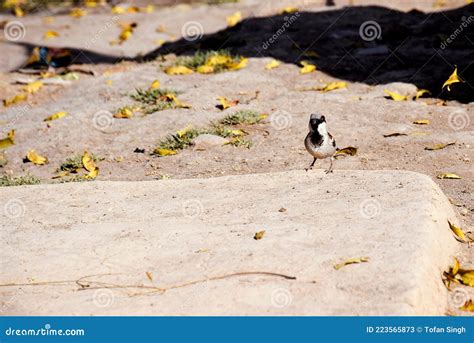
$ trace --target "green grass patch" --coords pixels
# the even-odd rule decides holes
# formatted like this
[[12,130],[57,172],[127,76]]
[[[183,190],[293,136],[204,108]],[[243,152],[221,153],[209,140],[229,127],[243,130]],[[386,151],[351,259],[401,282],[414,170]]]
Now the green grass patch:
[[25,185],[32,185],[41,183],[40,179],[34,176],[28,174],[23,176],[15,177],[4,175],[0,176],[0,187],[16,186]]
[[[81,153],[68,158],[63,162],[60,165],[57,169],[57,172],[75,172],[79,169],[83,168],[82,157]],[[94,162],[96,162],[100,161],[104,159],[96,156],[94,154],[90,154],[90,155]]]
[[148,114],[159,111],[176,108],[176,102],[172,100],[169,96],[177,97],[178,92],[170,89],[143,89],[137,88],[134,94],[129,95],[134,100],[140,103],[140,109],[143,113]]
[[250,110],[242,110],[228,115],[219,121],[219,124],[224,125],[230,125],[230,126],[242,124],[253,125],[258,123],[266,117],[256,111]]
[[177,58],[175,65],[178,66],[184,66],[193,70],[196,71],[198,67],[208,64],[210,60],[214,57],[219,57],[221,60],[221,62],[225,61],[225,63],[212,63],[214,73],[218,73],[229,69],[229,65],[236,64],[243,58],[241,56],[233,55],[227,50],[219,50],[215,51],[211,50],[212,51],[196,51],[194,55],[190,56],[182,56]]

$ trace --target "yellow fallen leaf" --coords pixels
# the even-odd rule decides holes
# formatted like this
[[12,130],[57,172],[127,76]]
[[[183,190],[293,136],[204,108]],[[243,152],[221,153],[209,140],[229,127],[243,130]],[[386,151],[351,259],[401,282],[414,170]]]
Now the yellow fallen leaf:
[[461,241],[462,242],[466,242],[466,236],[462,229],[456,226],[448,220],[448,223],[450,228],[455,235],[457,240]]
[[82,157],[82,163],[85,169],[90,172],[94,171],[97,167],[94,162],[93,158],[89,155],[87,151],[85,151]]
[[110,86],[113,84],[113,80],[109,80],[111,79],[107,80],[106,79],[105,83]]
[[115,161],[119,163],[123,161],[124,160],[124,156],[119,155],[121,156],[116,156],[114,159]]
[[196,70],[198,73],[205,74],[210,74],[214,72],[214,67],[210,65],[200,65],[202,66],[198,66]]
[[113,6],[111,10],[113,14],[124,14],[126,13],[126,9],[123,7],[116,5],[117,6]]
[[437,175],[438,180],[439,179],[461,179],[461,177],[453,173],[441,173]]
[[474,312],[474,301],[472,299],[468,299],[461,307],[458,308],[463,311]]
[[177,153],[177,151],[168,149],[158,148],[159,149],[155,149],[154,152],[156,154],[159,156],[165,156],[176,155]]
[[472,287],[474,287],[474,270],[460,270],[459,272],[463,284]]
[[61,171],[51,178],[54,179],[55,179],[67,176],[68,175],[71,173],[69,170],[64,170],[66,171]]
[[100,1],[94,0],[85,0],[84,3],[86,7],[93,8],[97,7],[99,4],[104,5],[105,1],[101,0]]
[[316,66],[308,62],[304,61],[302,63],[301,61],[302,68],[300,69],[300,73],[303,74],[305,74],[313,72],[316,70]]
[[408,100],[408,97],[403,95],[398,94],[398,93],[387,90],[384,90],[384,91],[392,100],[397,101],[404,101]]
[[210,66],[222,65],[231,63],[232,62],[232,58],[230,57],[231,56],[218,54],[219,55],[214,55],[209,57],[206,61],[205,65]]
[[174,103],[175,107],[179,108],[183,108],[188,109],[192,108],[192,106],[188,104],[182,102],[178,99],[175,97],[173,101],[174,101]]
[[256,240],[258,240],[262,239],[265,234],[265,230],[261,230],[263,231],[256,232],[254,236],[255,241]]
[[347,83],[342,81],[338,82],[331,82],[326,84],[322,87],[315,88],[315,90],[321,91],[323,92],[327,92],[338,89],[347,88]]
[[458,259],[456,258],[454,258],[454,263],[452,268],[451,269],[451,275],[454,276],[457,274],[460,269],[460,263]]
[[86,179],[94,179],[98,176],[99,170],[99,168],[98,167],[94,167],[96,168],[90,171],[88,171],[90,172],[83,177]]
[[10,131],[9,131],[6,138],[0,139],[0,149],[5,149],[9,147],[10,146],[15,144],[14,139],[15,134],[15,130],[14,129]]
[[226,65],[227,69],[231,71],[239,70],[247,66],[248,60],[248,58],[241,58],[239,62],[235,62],[227,64]]
[[448,91],[450,91],[450,85],[454,84],[455,83],[462,82],[459,78],[457,74],[457,67],[455,67],[455,69],[446,82],[443,84],[442,89],[447,86]]
[[24,91],[31,94],[35,93],[40,90],[43,86],[43,82],[39,81],[33,81],[35,82],[31,82],[24,86],[23,89]]
[[80,8],[74,8],[70,11],[69,15],[74,18],[81,18],[81,17],[86,15],[87,13],[84,9]]
[[133,112],[130,108],[126,107],[122,107],[124,108],[120,108],[117,112],[113,114],[113,117],[119,119],[128,119],[132,117],[133,117]]
[[426,119],[421,119],[420,120],[416,120],[412,123],[414,124],[421,125],[428,125],[430,124],[430,120]]
[[245,136],[247,133],[242,130],[238,129],[233,129],[228,132],[233,136]]
[[150,14],[154,12],[155,8],[153,5],[150,4],[145,7],[141,9],[142,12]]
[[127,8],[127,13],[137,13],[141,10],[137,7],[135,6],[131,6]]
[[4,99],[3,102],[4,106],[7,107],[18,103],[23,101],[27,100],[27,94],[19,94],[9,99]]
[[146,272],[146,275],[148,279],[152,282],[153,282],[153,278],[151,272]]
[[290,14],[298,11],[298,9],[297,8],[288,6],[288,7],[283,8],[280,12],[280,14]]
[[430,151],[443,149],[447,147],[455,144],[457,142],[449,142],[451,143],[443,144],[436,144],[433,146],[429,147],[425,147],[424,150],[430,150]]
[[219,100],[220,104],[215,107],[219,108],[217,109],[224,110],[237,105],[239,102],[239,100],[235,100],[229,101],[227,98],[223,97],[218,97],[217,99]]
[[176,134],[179,138],[181,138],[185,135],[191,130],[192,126],[188,126],[183,129],[177,131]]
[[67,115],[67,112],[63,111],[60,111],[44,119],[44,121],[51,121],[56,120],[62,118]]
[[273,59],[273,60],[266,64],[265,69],[269,70],[279,67],[281,63],[277,60]]
[[37,165],[43,165],[47,163],[48,162],[47,158],[37,154],[35,150],[30,150],[27,154],[26,156],[27,160]]
[[22,17],[24,16],[24,12],[20,6],[15,6],[13,11],[15,16],[18,17]]
[[355,258],[349,259],[341,263],[334,265],[334,269],[338,270],[343,267],[350,264],[355,264],[359,263],[368,262],[370,258],[366,257],[361,257],[359,258]]
[[48,31],[44,33],[43,38],[46,40],[54,38],[59,37],[59,33],[55,31],[51,30],[48,30]]
[[157,89],[160,88],[160,84],[159,80],[154,80],[151,84],[149,88],[151,90]]
[[193,70],[184,66],[172,66],[165,69],[165,73],[171,75],[183,75],[192,74],[193,72]]
[[240,11],[238,11],[231,15],[226,18],[228,26],[228,27],[232,27],[238,24],[242,19],[242,15]]
[[416,101],[418,99],[425,94],[431,94],[428,90],[424,89],[418,89],[415,96]]
[[348,155],[353,156],[357,154],[357,148],[355,147],[350,146],[342,149],[340,149],[335,153],[334,157],[336,157]]

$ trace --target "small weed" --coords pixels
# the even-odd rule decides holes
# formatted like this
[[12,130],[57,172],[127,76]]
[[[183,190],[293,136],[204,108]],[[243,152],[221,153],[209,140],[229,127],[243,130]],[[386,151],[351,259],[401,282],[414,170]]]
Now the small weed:
[[177,59],[175,64],[178,66],[184,66],[191,69],[196,70],[200,66],[208,64],[210,60],[214,57],[218,57],[222,60],[216,63],[212,63],[214,73],[222,72],[228,69],[231,65],[239,62],[243,57],[233,55],[227,50],[219,50],[217,51],[197,51],[194,55],[190,56],[182,56]]
[[[83,167],[82,159],[82,155],[78,154],[76,155],[68,158],[62,163],[60,165],[57,170],[57,172],[75,172]],[[91,154],[91,157],[95,163],[96,162],[103,160],[104,159],[98,157],[93,154]]]
[[228,115],[219,121],[220,124],[225,125],[233,125],[244,124],[253,125],[259,122],[266,117],[261,114],[252,110],[242,110],[232,114]]
[[1,177],[0,175],[0,187],[16,186],[25,185],[32,185],[41,183],[41,180],[36,177],[31,175],[27,175],[16,177],[14,177],[6,175],[2,175]]
[[178,92],[174,90],[157,88],[159,89],[142,89],[138,88],[134,94],[130,95],[131,98],[141,104],[140,109],[146,114],[151,114],[151,113],[168,109],[174,108],[176,107],[176,103],[175,99]]
[[206,133],[205,130],[199,129],[194,129],[193,128],[185,130],[183,134],[172,134],[168,135],[165,139],[160,142],[155,150],[160,149],[166,149],[175,151],[184,149],[191,145],[191,141],[195,138],[201,134]]

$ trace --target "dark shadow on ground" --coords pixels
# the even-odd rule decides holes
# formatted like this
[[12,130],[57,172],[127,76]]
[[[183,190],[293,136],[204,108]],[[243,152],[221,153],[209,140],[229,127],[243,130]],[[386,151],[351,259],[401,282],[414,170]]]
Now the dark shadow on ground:
[[[147,55],[148,59],[165,54],[190,55],[199,50],[229,49],[231,52],[249,57],[273,57],[288,63],[298,63],[304,59],[314,62],[319,70],[341,79],[373,85],[394,82],[408,82],[430,91],[434,97],[460,101],[464,103],[474,101],[474,4],[463,7],[445,12],[424,13],[416,10],[407,13],[376,6],[362,7],[349,7],[341,9],[319,12],[304,12],[246,19],[234,27],[191,41],[184,39],[167,44]],[[465,82],[453,85],[450,92],[440,88],[453,71],[458,66],[458,73]],[[362,24],[370,21],[376,22],[370,23],[364,35],[359,32]]]

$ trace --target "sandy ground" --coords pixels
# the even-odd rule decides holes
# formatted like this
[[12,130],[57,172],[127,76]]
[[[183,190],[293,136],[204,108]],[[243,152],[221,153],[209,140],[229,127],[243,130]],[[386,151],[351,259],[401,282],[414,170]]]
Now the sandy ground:
[[[167,178],[178,179],[305,169],[311,161],[303,146],[309,114],[315,112],[323,113],[339,147],[354,146],[358,148],[358,155],[337,160],[334,168],[353,170],[409,170],[427,174],[438,184],[452,202],[465,230],[469,232],[473,222],[473,114],[472,43],[472,36],[467,30],[443,51],[433,51],[431,44],[437,44],[458,27],[463,17],[472,15],[473,5],[462,8],[464,1],[447,1],[444,7],[434,8],[434,1],[402,2],[389,8],[363,8],[356,12],[346,12],[341,1],[337,7],[324,7],[321,1],[301,2],[302,16],[265,51],[255,49],[281,27],[284,17],[274,15],[283,7],[293,2],[248,2],[218,6],[197,5],[160,8],[152,14],[131,14],[114,17],[108,9],[97,9],[78,20],[61,13],[51,22],[44,21],[51,13],[45,12],[21,18],[27,32],[20,41],[0,41],[2,53],[0,81],[1,97],[6,100],[22,90],[16,82],[32,76],[12,71],[23,65],[33,46],[40,45],[74,48],[75,63],[83,62],[96,76],[78,72],[80,78],[65,85],[48,85],[30,97],[27,103],[0,108],[0,131],[2,139],[11,128],[16,130],[16,144],[3,151],[8,163],[0,169],[0,173],[15,176],[29,174],[40,178],[43,183],[61,182],[53,178],[57,167],[67,158],[87,150],[102,158],[98,180],[149,180]],[[253,144],[251,148],[224,146],[202,151],[187,149],[174,156],[158,157],[150,155],[159,140],[189,125],[202,126],[242,109],[250,109],[269,114],[265,122],[246,128]],[[250,57],[247,67],[238,71],[209,75],[198,74],[174,76],[163,73],[163,66],[173,62],[175,55],[188,54],[195,49],[225,47]],[[162,86],[180,91],[179,99],[191,105],[191,109],[168,110],[130,119],[112,119],[111,115],[118,107],[133,103],[128,96],[137,87],[147,88],[153,80],[159,80]],[[359,24],[371,18],[381,23],[382,41],[359,40]],[[407,101],[394,101],[385,97],[385,89],[412,96],[418,88],[429,88],[433,96]],[[109,45],[120,33],[117,22],[139,22],[134,35],[122,45]],[[200,23],[205,33],[201,40],[180,40],[183,26],[190,21]],[[303,89],[338,80],[347,81],[347,88],[325,93]],[[441,91],[442,84],[454,69],[455,64],[466,82],[452,86],[452,92]],[[318,57],[309,57],[318,67],[317,72],[301,75],[297,63],[313,50]],[[49,158],[49,164],[42,166],[24,163],[23,159],[30,148]],[[250,20],[226,30],[226,17],[238,10]],[[218,96],[241,100],[238,105],[223,111],[216,108]],[[463,264],[473,263],[473,250],[466,245],[457,254]],[[278,69],[264,70],[272,55],[284,61]],[[58,111],[66,111],[70,115],[46,124],[44,118]],[[440,180],[436,176],[445,171],[461,176],[460,180]],[[47,29],[60,32],[60,37],[45,41],[42,36]],[[455,142],[442,150],[428,151],[425,147]],[[430,125],[415,125],[414,120],[429,119]],[[158,47],[159,39],[179,41]],[[0,20],[17,20],[9,15],[0,15]],[[383,137],[394,132],[406,134],[394,137]],[[320,161],[317,168],[325,168],[327,161]],[[145,149],[145,153],[136,153],[136,148]],[[155,60],[151,58],[159,54],[167,54]],[[358,6],[372,3],[355,1]],[[137,55],[148,57],[143,62]]]

